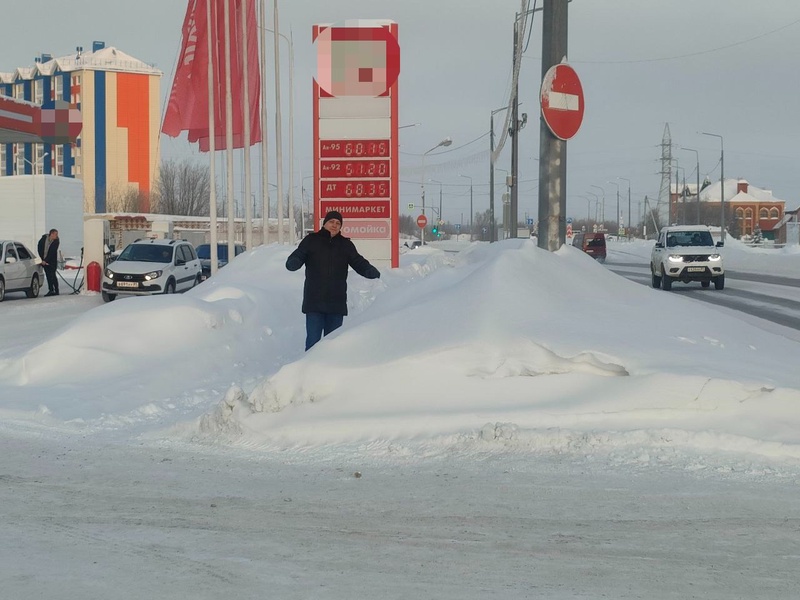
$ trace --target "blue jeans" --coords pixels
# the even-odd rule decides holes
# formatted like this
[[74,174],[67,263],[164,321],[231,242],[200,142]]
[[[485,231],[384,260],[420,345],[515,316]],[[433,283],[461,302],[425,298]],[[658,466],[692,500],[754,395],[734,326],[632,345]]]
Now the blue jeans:
[[343,324],[344,315],[336,314],[312,312],[306,314],[306,327],[307,333],[305,349],[307,351],[320,340],[323,334],[327,335],[338,328]]

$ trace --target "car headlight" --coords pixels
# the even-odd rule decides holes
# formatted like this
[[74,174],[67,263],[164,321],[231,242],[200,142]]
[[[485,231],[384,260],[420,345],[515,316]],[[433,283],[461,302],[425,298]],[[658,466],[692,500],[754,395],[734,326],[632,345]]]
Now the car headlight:
[[713,255],[709,255],[708,260],[711,261],[720,261],[722,257],[718,254],[711,254]]
[[684,261],[683,256],[679,255],[669,255],[668,259],[670,262],[679,263]]
[[159,278],[162,275],[163,271],[159,270],[158,271],[154,271],[146,274],[144,275],[144,279],[148,281]]
[[106,269],[105,273],[106,277],[110,279],[114,279],[115,275],[115,273],[109,269]]

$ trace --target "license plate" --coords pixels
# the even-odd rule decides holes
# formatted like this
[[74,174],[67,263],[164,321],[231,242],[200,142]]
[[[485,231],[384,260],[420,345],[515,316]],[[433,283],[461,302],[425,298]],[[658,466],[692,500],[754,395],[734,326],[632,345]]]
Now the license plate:
[[138,288],[140,283],[136,282],[132,282],[118,281],[116,284],[118,288]]
[[691,272],[701,272],[705,271],[705,268],[703,267],[688,267],[688,271]]

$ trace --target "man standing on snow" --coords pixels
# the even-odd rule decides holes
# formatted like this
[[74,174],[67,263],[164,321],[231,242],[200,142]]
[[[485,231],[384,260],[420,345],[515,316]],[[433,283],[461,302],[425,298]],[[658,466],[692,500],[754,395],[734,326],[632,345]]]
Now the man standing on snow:
[[344,316],[348,315],[347,306],[347,283],[348,267],[352,267],[360,275],[369,279],[380,279],[380,272],[359,253],[351,240],[341,235],[342,215],[336,211],[330,211],[325,216],[322,227],[319,231],[308,234],[286,261],[286,268],[290,271],[295,271],[305,264],[306,270],[302,311],[306,316],[306,326],[307,334],[305,346],[306,351],[319,341],[323,334],[327,335],[342,325]]
[[48,234],[44,234],[40,239],[38,243],[38,251],[46,277],[48,285],[48,292],[45,296],[59,295],[59,289],[56,268],[57,270],[59,241],[58,232],[56,229],[51,229]]

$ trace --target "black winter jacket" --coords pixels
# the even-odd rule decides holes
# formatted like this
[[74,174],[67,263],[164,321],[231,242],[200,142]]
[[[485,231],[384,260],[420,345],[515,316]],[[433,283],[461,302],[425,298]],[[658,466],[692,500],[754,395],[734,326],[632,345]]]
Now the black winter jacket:
[[316,232],[308,234],[300,243],[298,247],[287,259],[286,268],[291,271],[295,271],[305,264],[306,270],[302,313],[318,312],[322,313],[347,315],[347,284],[348,266],[364,277],[370,279],[380,278],[380,272],[367,259],[360,255],[352,241],[340,234],[333,236],[324,228]]
[[45,246],[49,234],[44,234],[40,239],[38,243],[38,248],[39,257],[50,266],[54,269],[58,263],[58,252],[60,241],[58,238],[52,241],[45,257]]

